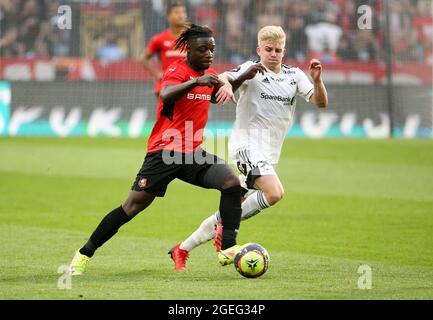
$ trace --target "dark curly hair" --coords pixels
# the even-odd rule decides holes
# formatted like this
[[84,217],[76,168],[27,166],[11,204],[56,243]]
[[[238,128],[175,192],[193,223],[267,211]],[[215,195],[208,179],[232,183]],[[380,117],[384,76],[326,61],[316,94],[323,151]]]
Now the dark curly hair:
[[191,23],[186,25],[186,29],[181,33],[177,39],[176,39],[174,48],[175,50],[179,49],[182,51],[184,51],[190,40],[190,39],[194,38],[207,37],[213,37],[213,33],[211,29],[206,26],[199,26]]

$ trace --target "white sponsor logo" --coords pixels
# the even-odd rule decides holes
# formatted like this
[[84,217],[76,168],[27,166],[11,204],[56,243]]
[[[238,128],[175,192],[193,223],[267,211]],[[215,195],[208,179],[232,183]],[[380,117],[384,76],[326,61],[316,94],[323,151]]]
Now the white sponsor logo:
[[187,99],[190,100],[205,100],[210,101],[211,99],[211,95],[202,94],[198,94],[188,93],[187,95]]

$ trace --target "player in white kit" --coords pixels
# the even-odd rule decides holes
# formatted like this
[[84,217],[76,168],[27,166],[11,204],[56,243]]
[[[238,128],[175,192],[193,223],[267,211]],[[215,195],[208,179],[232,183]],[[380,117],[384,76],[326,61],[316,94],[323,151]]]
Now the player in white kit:
[[[247,219],[278,202],[283,198],[284,190],[275,169],[279,159],[282,145],[286,136],[294,115],[297,97],[299,96],[320,108],[326,107],[328,103],[327,92],[321,77],[322,67],[320,61],[313,59],[310,63],[309,71],[313,84],[300,68],[287,66],[281,63],[285,53],[285,34],[282,28],[277,26],[266,26],[259,31],[257,53],[260,58],[260,62],[247,61],[234,70],[224,73],[222,77],[226,84],[217,95],[217,99],[224,99],[239,88],[240,95],[237,103],[235,124],[229,139],[229,156],[235,162],[240,173],[240,178],[244,191],[244,200],[242,204],[242,220]],[[175,262],[175,270],[186,270],[185,264],[190,251],[201,244],[215,238],[215,248],[220,251],[222,229],[218,211],[202,222],[198,229],[187,239],[170,250],[171,257]],[[231,252],[219,256],[220,264],[225,265],[232,263],[235,255],[242,248],[238,246]]]

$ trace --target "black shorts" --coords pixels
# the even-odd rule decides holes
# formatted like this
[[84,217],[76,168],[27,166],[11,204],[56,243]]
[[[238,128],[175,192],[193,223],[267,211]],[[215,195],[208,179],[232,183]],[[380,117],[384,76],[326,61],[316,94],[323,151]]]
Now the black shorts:
[[[135,191],[146,191],[156,196],[161,197],[165,195],[168,184],[176,178],[194,185],[209,189],[220,189],[225,179],[228,175],[233,174],[230,168],[225,161],[215,155],[208,153],[204,149],[199,149],[193,153],[185,154],[161,150],[147,153],[142,166],[137,175],[131,189]],[[167,157],[163,161],[163,155],[167,156],[168,152],[172,161],[175,158],[174,162],[167,161]]]

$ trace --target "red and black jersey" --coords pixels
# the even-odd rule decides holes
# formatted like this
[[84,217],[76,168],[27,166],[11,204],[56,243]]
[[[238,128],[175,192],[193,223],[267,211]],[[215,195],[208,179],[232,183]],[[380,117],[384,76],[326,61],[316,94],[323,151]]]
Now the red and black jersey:
[[[196,87],[172,104],[164,104],[161,98],[158,98],[157,119],[152,131],[148,142],[147,151],[150,152],[165,149],[172,150],[176,152],[188,153],[196,151],[201,145],[203,138],[204,129],[208,119],[208,114],[211,98],[216,88],[204,86],[196,86]],[[174,85],[183,83],[203,75],[189,67],[185,59],[170,64],[162,80],[161,88],[170,85]],[[217,75],[216,71],[212,69],[207,69],[203,74],[212,74]]]
[[[186,55],[185,53],[178,50],[174,50],[174,46],[176,38],[170,31],[171,30],[167,29],[159,33],[152,37],[146,49],[152,54],[158,54],[163,72],[165,72],[170,64],[178,60],[183,60]],[[154,89],[156,93],[160,92],[161,81],[156,81]]]

